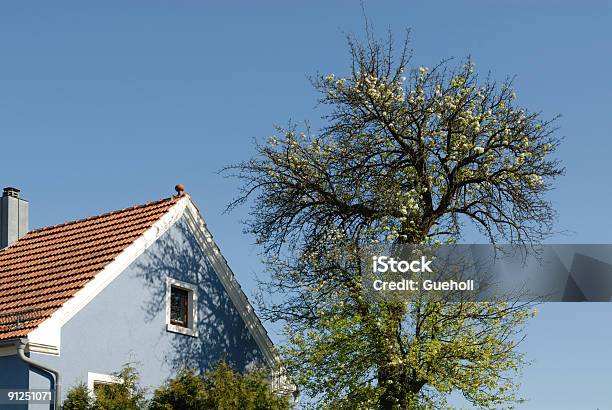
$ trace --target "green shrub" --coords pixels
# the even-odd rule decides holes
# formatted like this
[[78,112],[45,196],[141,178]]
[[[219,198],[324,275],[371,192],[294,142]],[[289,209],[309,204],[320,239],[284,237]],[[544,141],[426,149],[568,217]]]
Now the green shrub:
[[94,401],[89,392],[87,387],[83,382],[77,385],[70,388],[67,393],[67,396],[62,406],[62,410],[90,410],[94,409]]
[[112,374],[123,381],[119,383],[102,384],[95,388],[95,399],[94,408],[101,410],[138,410],[144,408],[145,404],[145,390],[139,386],[139,375],[135,368],[130,364],[125,364],[121,371]]
[[150,402],[145,401],[145,390],[139,386],[139,376],[135,368],[129,364],[125,365],[121,371],[112,375],[121,379],[122,383],[99,384],[94,387],[95,398],[91,396],[86,385],[81,383],[69,389],[62,410],[138,410],[142,409],[157,410],[236,410],[287,410],[292,407],[288,398],[279,396],[272,392],[266,373],[260,370],[242,374],[235,371],[226,362],[219,362],[214,368],[203,375],[198,375],[194,369],[181,369],[174,378],[170,379],[162,386],[156,389]]
[[95,399],[90,393],[87,386],[82,383],[72,387],[68,390],[66,399],[63,403],[62,410],[139,410],[146,407],[145,392],[139,385],[139,375],[135,368],[130,364],[125,364],[121,371],[115,373],[112,375],[122,380],[122,383],[99,384],[94,387]]
[[204,409],[227,410],[241,409],[248,410],[287,410],[292,406],[286,397],[280,397],[271,391],[265,372],[261,371],[248,372],[244,374],[237,373],[226,362],[221,362],[203,376],[198,376],[194,370],[184,369],[178,372],[177,376],[155,391],[154,396],[150,404],[150,410],[180,410]]
[[155,392],[149,408],[152,410],[192,409],[200,409],[205,408],[205,387],[204,380],[191,369],[183,369],[178,372],[176,377],[167,381],[165,385],[157,389]]

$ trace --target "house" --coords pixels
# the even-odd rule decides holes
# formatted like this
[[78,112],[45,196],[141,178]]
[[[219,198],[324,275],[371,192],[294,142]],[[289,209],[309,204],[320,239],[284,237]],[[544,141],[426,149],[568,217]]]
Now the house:
[[[277,360],[272,343],[215,242],[194,202],[181,185],[177,185],[177,196],[84,219],[43,228],[28,232],[28,202],[21,198],[18,189],[5,188],[0,201],[0,254],[0,389],[53,389],[53,401],[62,401],[68,387],[83,381],[92,389],[98,383],[119,382],[110,374],[129,361],[137,364],[143,386],[159,386],[179,367],[188,366],[203,370],[222,358],[242,370],[257,366],[276,368]],[[48,403],[23,405],[6,408],[48,409],[54,406]],[[276,372],[273,378],[273,388],[283,389],[287,383]]]

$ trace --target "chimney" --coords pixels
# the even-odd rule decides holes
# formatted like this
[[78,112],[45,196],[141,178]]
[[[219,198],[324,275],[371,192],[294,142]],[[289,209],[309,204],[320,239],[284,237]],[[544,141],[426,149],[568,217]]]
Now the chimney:
[[9,246],[25,235],[28,231],[28,210],[29,206],[28,201],[21,199],[19,194],[21,190],[11,187],[6,187],[3,191],[2,197],[0,197],[0,249]]

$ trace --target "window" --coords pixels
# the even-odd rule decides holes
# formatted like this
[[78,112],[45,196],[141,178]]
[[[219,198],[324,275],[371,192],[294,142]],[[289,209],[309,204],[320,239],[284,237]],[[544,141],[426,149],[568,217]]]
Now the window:
[[184,327],[188,327],[188,297],[189,293],[185,290],[175,286],[171,286],[171,290],[170,319],[171,324]]
[[123,383],[122,379],[118,377],[106,374],[88,372],[88,384],[87,382],[88,389],[91,395],[94,396],[99,392],[107,387],[112,384],[118,384]]
[[195,325],[197,321],[197,289],[195,285],[177,280],[169,277],[167,281],[166,306],[166,318],[167,330],[172,332],[179,333],[191,336],[197,336],[197,330]]

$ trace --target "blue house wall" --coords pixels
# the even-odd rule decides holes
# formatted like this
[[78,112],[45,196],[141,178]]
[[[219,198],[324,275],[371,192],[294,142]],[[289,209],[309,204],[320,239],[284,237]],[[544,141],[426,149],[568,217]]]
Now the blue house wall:
[[0,389],[9,389],[13,388],[18,389],[28,388],[28,375],[26,370],[27,368],[26,364],[16,355],[0,356]]
[[[0,389],[29,389],[28,366],[16,355],[12,355],[8,356],[0,356]],[[21,410],[28,409],[26,405],[5,405],[0,404],[0,408],[5,408],[8,410]]]
[[[160,238],[89,303],[62,327],[60,357],[34,353],[32,359],[58,369],[62,376],[62,393],[64,397],[69,387],[81,382],[87,383],[88,372],[107,374],[120,370],[125,363],[132,363],[140,373],[142,386],[152,390],[174,374],[179,367],[186,366],[205,371],[222,358],[241,370],[264,363],[263,355],[229,297],[210,262],[184,220],[180,219]],[[197,338],[166,331],[166,282],[167,276],[197,286]],[[31,388],[48,388],[50,382],[31,369],[29,376]],[[37,409],[45,408],[40,406],[30,406]]]

